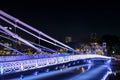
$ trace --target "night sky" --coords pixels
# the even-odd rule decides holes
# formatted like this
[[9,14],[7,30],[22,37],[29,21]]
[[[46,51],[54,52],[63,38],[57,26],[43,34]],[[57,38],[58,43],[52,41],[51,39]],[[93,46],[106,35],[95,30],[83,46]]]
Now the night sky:
[[40,1],[42,0],[34,1],[35,0],[30,1],[26,2],[28,1],[8,0],[2,0],[4,1],[0,1],[0,9],[8,13],[31,25],[49,35],[61,41],[65,39],[63,38],[66,36],[72,36],[75,41],[81,41],[87,40],[91,33],[97,33],[98,37],[99,37],[105,34],[110,34],[120,36],[120,7],[119,3],[110,2],[98,2],[94,1],[78,2],[70,2],[48,1]]

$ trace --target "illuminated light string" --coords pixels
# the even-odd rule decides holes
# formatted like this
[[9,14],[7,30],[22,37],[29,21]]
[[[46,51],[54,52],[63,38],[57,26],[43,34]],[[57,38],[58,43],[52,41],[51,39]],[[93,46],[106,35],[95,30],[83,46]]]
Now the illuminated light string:
[[[31,41],[27,41],[30,42],[32,44],[42,48],[47,50],[51,52],[58,52],[56,51],[51,49],[43,46],[41,45],[39,45]],[[15,40],[2,35],[0,35],[2,37],[6,39],[8,39],[12,41],[17,43],[17,41]],[[8,35],[8,34],[0,30],[0,32],[5,34]],[[27,45],[25,44],[21,43],[24,45]]]
[[15,34],[8,30],[2,26],[0,24],[0,29],[1,29],[7,33],[14,38],[15,38],[21,41],[29,46],[33,48],[39,52],[41,52],[41,49],[36,47],[27,41]]
[[43,36],[61,45],[73,51],[76,51],[74,49],[66,45],[55,39],[40,31],[25,23],[17,19],[10,15],[6,13],[1,10],[0,9],[0,14],[5,17],[6,17],[11,20],[13,20],[13,21],[22,25],[32,30],[33,31],[34,31]]
[[47,40],[36,35],[28,31],[23,28],[22,28],[17,25],[16,25],[13,23],[4,18],[5,17],[0,16],[0,20],[1,19],[12,25],[21,30],[33,36],[34,37],[35,37],[46,42],[58,47],[68,50],[68,49],[59,45]]

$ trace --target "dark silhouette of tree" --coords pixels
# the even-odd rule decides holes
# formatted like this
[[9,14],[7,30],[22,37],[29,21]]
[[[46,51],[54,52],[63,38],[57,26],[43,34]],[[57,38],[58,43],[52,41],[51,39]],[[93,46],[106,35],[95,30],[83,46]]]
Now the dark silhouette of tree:
[[119,54],[120,50],[120,38],[119,37],[115,35],[111,35],[107,34],[108,35],[103,35],[99,41],[100,42],[106,42],[107,43],[108,53],[111,54],[112,54],[113,49],[116,53],[114,54]]

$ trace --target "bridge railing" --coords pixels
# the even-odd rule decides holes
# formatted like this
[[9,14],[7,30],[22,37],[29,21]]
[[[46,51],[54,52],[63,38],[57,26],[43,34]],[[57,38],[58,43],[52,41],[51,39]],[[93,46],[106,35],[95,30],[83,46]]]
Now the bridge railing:
[[98,55],[72,55],[70,56],[66,56],[56,57],[50,58],[36,59],[25,60],[19,61],[4,62],[1,62],[0,65],[0,75],[2,75],[12,73],[23,71],[34,69],[40,68],[53,65],[61,64],[66,63],[72,61],[80,60],[80,59],[95,58],[103,58],[112,59],[109,57]]
[[0,56],[0,62],[11,61],[25,60],[30,59],[34,59],[43,58],[54,57],[63,56],[60,54],[38,54],[34,55],[36,54],[30,54],[32,55],[19,56]]

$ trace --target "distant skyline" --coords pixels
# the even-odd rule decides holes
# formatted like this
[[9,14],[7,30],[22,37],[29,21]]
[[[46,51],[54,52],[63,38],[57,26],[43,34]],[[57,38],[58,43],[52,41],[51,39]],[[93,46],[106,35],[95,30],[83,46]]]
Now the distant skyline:
[[99,36],[98,37],[105,34],[111,34],[115,35],[120,36],[120,5],[116,3],[108,2],[110,3],[99,3],[90,1],[86,2],[55,2],[55,3],[51,1],[47,2],[43,1],[42,2],[28,1],[30,2],[24,1],[17,1],[11,0],[13,1],[1,1],[0,4],[0,9],[8,13],[31,25],[49,35],[54,38],[58,39],[59,40],[64,40],[65,38],[65,36],[72,36],[74,41],[75,40],[78,41],[82,41],[87,40],[91,33],[95,33]]

